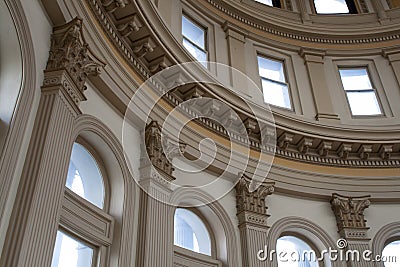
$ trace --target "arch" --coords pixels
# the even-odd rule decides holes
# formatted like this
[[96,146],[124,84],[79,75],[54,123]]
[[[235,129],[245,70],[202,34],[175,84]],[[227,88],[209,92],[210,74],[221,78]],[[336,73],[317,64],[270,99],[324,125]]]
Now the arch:
[[[392,238],[399,237],[400,240],[400,222],[392,222],[382,227],[376,234],[372,242],[372,247],[373,255],[381,255],[384,248],[388,241]],[[384,267],[384,263],[382,262],[376,262],[376,266],[379,267]]]
[[[321,251],[329,248],[336,249],[336,244],[324,230],[313,222],[303,218],[299,217],[287,217],[281,219],[274,223],[269,232],[268,236],[267,247],[269,251],[274,250],[276,251],[276,243],[279,238],[286,233],[302,236],[306,242],[307,241],[312,242],[312,248],[318,250],[316,251]],[[341,267],[345,266],[343,262],[337,261],[330,262],[329,259],[325,259],[324,264],[325,267]],[[277,262],[274,259],[271,263],[271,266],[276,267],[278,266]]]
[[[198,210],[202,212],[202,214],[206,219],[210,226],[216,241],[216,254],[218,259],[226,263],[227,266],[238,267],[240,250],[236,236],[236,230],[228,214],[220,203],[216,201],[213,202],[212,196],[198,189],[186,188],[180,188],[173,192],[170,198],[170,203],[173,203],[177,206],[182,205],[186,206],[191,205],[196,205]],[[173,220],[175,209],[169,209],[173,211],[168,217],[169,220]],[[210,203],[203,206],[198,205],[202,203]]]
[[[8,222],[12,207],[7,207],[8,199],[14,197],[9,194],[17,190],[11,188],[13,185],[17,187],[20,177],[17,173],[17,169],[20,168],[18,159],[24,148],[24,144],[23,140],[26,134],[29,118],[34,100],[34,96],[36,88],[36,70],[35,52],[32,37],[29,29],[29,25],[21,4],[20,0],[4,0],[10,14],[18,37],[18,42],[12,49],[19,52],[22,62],[22,78],[16,103],[13,114],[6,133],[4,145],[0,157],[0,231],[5,233],[8,226]],[[0,251],[1,251],[4,239],[0,238]],[[3,131],[3,124],[1,128]]]
[[110,201],[109,212],[115,220],[113,243],[111,247],[110,262],[110,266],[129,266],[133,264],[135,257],[134,241],[136,240],[136,233],[133,231],[138,224],[137,216],[135,216],[135,210],[137,210],[137,203],[138,189],[130,172],[126,161],[121,143],[107,126],[94,116],[84,114],[78,116],[74,124],[73,141],[79,137],[83,138],[98,154],[104,164],[109,184],[111,197]]

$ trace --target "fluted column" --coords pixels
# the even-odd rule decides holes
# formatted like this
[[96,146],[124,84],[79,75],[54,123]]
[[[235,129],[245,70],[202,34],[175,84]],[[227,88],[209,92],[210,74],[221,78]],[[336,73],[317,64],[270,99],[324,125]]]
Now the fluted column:
[[335,215],[340,236],[348,242],[343,249],[347,252],[355,251],[359,252],[360,260],[348,260],[348,266],[353,267],[373,267],[374,263],[371,261],[365,261],[363,258],[363,252],[371,249],[369,245],[370,240],[367,234],[369,227],[366,226],[366,221],[364,218],[364,210],[369,207],[370,203],[369,198],[371,196],[357,197],[352,197],[342,196],[338,194],[333,194],[331,200],[332,209]]
[[83,93],[87,76],[98,73],[99,65],[93,61],[87,47],[82,38],[82,20],[75,19],[69,23],[54,29],[51,40],[51,48],[44,76],[40,102],[37,113],[33,131],[11,219],[7,234],[5,246],[1,260],[0,265],[9,267],[24,266],[37,267],[50,266],[57,232],[59,212],[63,195],[72,145],[72,135],[74,120],[80,114],[79,103],[85,99]]
[[268,216],[265,200],[267,196],[273,193],[274,189],[274,183],[270,183],[264,182],[253,190],[251,180],[250,178],[243,174],[240,179],[236,187],[237,211],[237,215],[239,222],[242,256],[242,261],[243,267],[252,267],[263,266],[264,263],[257,258],[257,254],[260,249],[264,248],[267,241],[268,229],[267,220]]
[[390,21],[386,13],[386,11],[381,1],[372,1],[375,11],[377,14],[380,22],[383,23],[386,21]]
[[[174,207],[168,204],[170,196],[172,192],[170,182],[175,179],[172,175],[173,169],[171,163],[171,159],[166,156],[174,154],[173,149],[164,146],[168,151],[164,152],[161,137],[161,129],[159,125],[156,121],[152,121],[146,127],[144,135],[145,143],[142,148],[142,154],[140,172],[140,183],[141,187],[140,198],[140,213],[138,251],[137,266],[154,266],[173,267],[173,229],[173,211]],[[177,149],[183,150],[185,146],[181,146]]]
[[386,49],[383,51],[383,55],[388,59],[396,77],[397,81],[400,87],[400,47],[394,47],[396,48]]
[[308,73],[314,100],[315,104],[317,110],[316,119],[320,121],[326,121],[339,120],[339,117],[334,111],[332,100],[329,93],[327,79],[325,73],[324,63],[323,59],[325,55],[325,52],[321,50],[311,49],[302,49],[299,54],[304,58]]
[[306,2],[307,0],[297,0],[297,3],[298,7],[303,23],[307,24],[311,24],[311,21],[309,13],[307,9]]

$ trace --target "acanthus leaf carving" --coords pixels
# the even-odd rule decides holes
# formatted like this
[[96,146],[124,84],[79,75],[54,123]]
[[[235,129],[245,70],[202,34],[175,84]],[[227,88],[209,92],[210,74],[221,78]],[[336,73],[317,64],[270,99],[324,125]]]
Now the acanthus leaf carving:
[[367,229],[366,222],[364,215],[364,210],[370,206],[370,196],[356,197],[349,197],[340,195],[334,193],[330,201],[332,209],[335,215],[339,232],[349,228],[353,230],[362,230]]
[[71,22],[54,28],[51,38],[51,46],[48,60],[46,68],[46,71],[66,70],[70,77],[71,77],[77,88],[82,93],[86,88],[85,83],[88,76],[94,76],[100,74],[101,68],[105,65],[94,58],[89,49],[88,44],[84,41],[82,31],[82,20],[78,18],[74,18]]

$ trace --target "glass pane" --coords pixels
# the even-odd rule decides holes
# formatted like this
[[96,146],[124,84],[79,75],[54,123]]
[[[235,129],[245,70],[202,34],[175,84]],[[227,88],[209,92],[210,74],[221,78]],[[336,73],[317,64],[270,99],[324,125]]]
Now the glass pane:
[[184,16],[182,16],[182,32],[183,36],[184,36],[192,42],[196,44],[196,45],[205,50],[205,30],[195,24]]
[[198,60],[201,64],[207,68],[207,53],[202,50],[198,48],[194,45],[188,41],[184,38],[183,39],[183,43],[184,47],[188,50],[190,54]]
[[317,258],[314,253],[315,253],[307,243],[300,239],[296,237],[292,236],[285,236],[278,239],[276,245],[277,251],[276,255],[281,255],[281,257],[278,257],[278,267],[303,267],[305,266],[310,267],[319,267],[318,261],[316,260]]
[[277,81],[284,82],[286,83],[284,74],[283,63],[279,61],[273,60],[259,56],[258,59],[259,71],[259,75],[262,77]]
[[103,179],[99,170],[98,166],[96,162],[90,153],[81,145],[77,143],[74,143],[71,156],[68,173],[66,184],[66,188],[67,187],[77,194],[95,205],[100,208],[103,208],[104,202],[104,188]]
[[314,0],[316,12],[319,14],[330,14],[345,13],[349,13],[349,9],[347,5],[345,0]]
[[363,68],[358,68],[360,69],[341,69],[339,70],[342,82],[345,90],[368,90],[372,89],[372,87],[368,74],[367,69]]
[[382,256],[386,257],[385,258],[384,265],[386,267],[397,267],[399,266],[400,258],[400,240],[396,240],[398,241],[394,241],[385,246],[384,250],[382,252]]
[[284,85],[264,79],[262,79],[262,84],[264,99],[265,102],[274,105],[286,108],[291,108],[291,104],[290,99],[288,87]]
[[204,254],[211,255],[211,242],[210,237],[208,231],[206,227],[200,218],[194,213],[186,209],[177,208],[175,213],[174,220],[174,245],[182,247],[191,250],[195,252]]
[[348,100],[350,105],[351,111],[353,115],[377,115],[381,114],[381,112],[377,98],[375,92],[373,91],[354,92],[348,91],[347,94]]
[[93,249],[81,243],[60,231],[58,231],[55,245],[51,267],[92,267]]
[[269,6],[273,6],[272,0],[255,0],[255,1]]

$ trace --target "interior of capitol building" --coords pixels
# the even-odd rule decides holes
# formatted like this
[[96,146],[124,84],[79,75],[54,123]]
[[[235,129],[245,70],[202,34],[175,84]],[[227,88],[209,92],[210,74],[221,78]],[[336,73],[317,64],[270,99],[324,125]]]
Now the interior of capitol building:
[[0,266],[5,267],[288,267],[399,267],[400,260],[400,0],[0,0]]

